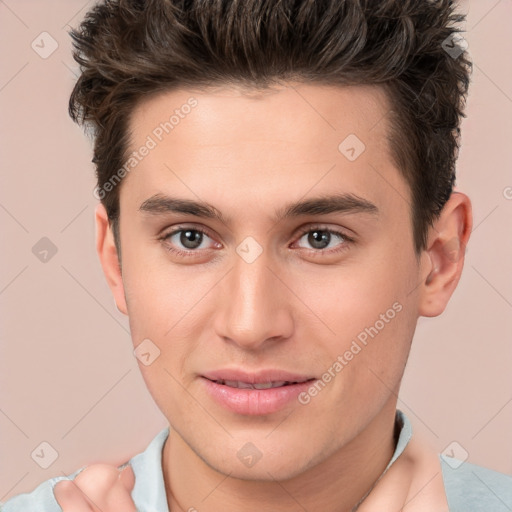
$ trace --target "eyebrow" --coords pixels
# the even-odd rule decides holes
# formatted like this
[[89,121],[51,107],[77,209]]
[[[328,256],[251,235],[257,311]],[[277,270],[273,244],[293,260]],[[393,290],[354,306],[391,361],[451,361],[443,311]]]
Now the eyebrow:
[[[350,193],[321,196],[288,204],[276,211],[272,220],[274,223],[285,219],[308,215],[324,215],[332,213],[361,214],[379,215],[379,210],[376,205],[365,199]],[[191,215],[201,218],[215,219],[227,225],[230,221],[216,207],[206,202],[168,196],[161,194],[155,194],[143,202],[139,207],[139,211],[152,215],[174,213]]]

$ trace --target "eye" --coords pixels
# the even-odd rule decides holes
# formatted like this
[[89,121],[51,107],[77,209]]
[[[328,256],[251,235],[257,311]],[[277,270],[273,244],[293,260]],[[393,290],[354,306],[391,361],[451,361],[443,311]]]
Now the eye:
[[[354,240],[341,231],[331,229],[320,226],[316,226],[302,231],[300,234],[299,242],[304,239],[306,243],[310,245],[312,251],[327,254],[337,253],[346,249]],[[307,249],[307,247],[303,247],[299,245],[299,247]]]
[[[163,235],[160,239],[164,244],[166,250],[179,255],[188,256],[195,252],[198,252],[212,247],[204,246],[206,240],[211,238],[205,230],[199,228],[183,227],[181,226]],[[221,245],[214,241],[213,247],[218,247]]]
[[[192,257],[199,256],[209,249],[214,249],[223,247],[220,243],[214,241],[207,231],[198,227],[189,227],[179,226],[159,238],[163,244],[166,251],[184,257]],[[354,240],[341,231],[335,230],[322,226],[313,226],[303,230],[299,234],[299,240],[293,244],[302,249],[307,249],[312,255],[325,255],[336,254],[348,249],[348,247]],[[302,246],[300,242],[304,239],[310,248]],[[208,244],[208,239],[214,243]]]

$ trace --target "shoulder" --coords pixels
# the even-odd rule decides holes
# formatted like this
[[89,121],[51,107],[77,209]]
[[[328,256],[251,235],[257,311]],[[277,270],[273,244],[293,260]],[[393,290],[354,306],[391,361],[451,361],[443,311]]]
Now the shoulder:
[[445,489],[449,506],[451,512],[487,512],[491,510],[495,512],[508,511],[512,510],[512,476],[483,467],[456,459],[439,455],[441,464]]

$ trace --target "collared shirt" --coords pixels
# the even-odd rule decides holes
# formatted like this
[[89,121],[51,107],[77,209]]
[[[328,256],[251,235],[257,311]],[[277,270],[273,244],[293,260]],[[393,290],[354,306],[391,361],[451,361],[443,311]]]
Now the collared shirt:
[[[359,511],[376,510],[383,512],[391,510],[392,496],[397,497],[398,491],[406,487],[412,491],[402,493],[406,504],[403,511],[426,510],[440,512],[512,512],[512,476],[507,475],[453,458],[428,453],[424,447],[419,448],[411,443],[412,427],[406,415],[397,409],[396,420],[399,431],[398,441],[392,457],[378,483],[361,505]],[[135,484],[131,494],[138,512],[169,512],[162,469],[162,450],[169,433],[169,426],[159,432],[149,444],[144,452],[137,454],[121,467],[128,463],[132,466],[135,477]],[[62,512],[53,494],[53,487],[59,481],[64,479],[73,480],[86,466],[69,475],[54,477],[42,483],[31,492],[18,495],[0,505],[0,512]],[[424,491],[435,478],[442,474],[442,482],[430,495]],[[435,508],[420,508],[431,503]],[[421,489],[415,492],[413,482]],[[441,503],[448,503],[440,508],[437,508]],[[423,463],[428,458],[430,465]],[[416,471],[416,478],[411,477]],[[421,478],[426,481],[423,485]]]

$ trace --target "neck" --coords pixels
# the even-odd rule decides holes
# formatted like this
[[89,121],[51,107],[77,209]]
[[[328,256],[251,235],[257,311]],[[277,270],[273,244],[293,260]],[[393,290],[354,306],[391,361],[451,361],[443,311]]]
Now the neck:
[[170,512],[231,512],[248,512],[264,510],[277,510],[288,512],[306,509],[310,512],[351,512],[358,503],[372,487],[386,468],[395,450],[396,442],[394,429],[396,402],[389,404],[349,443],[317,465],[309,468],[299,475],[287,480],[252,481],[238,479],[221,473],[204,463],[172,428],[164,446],[162,463],[168,504]]

